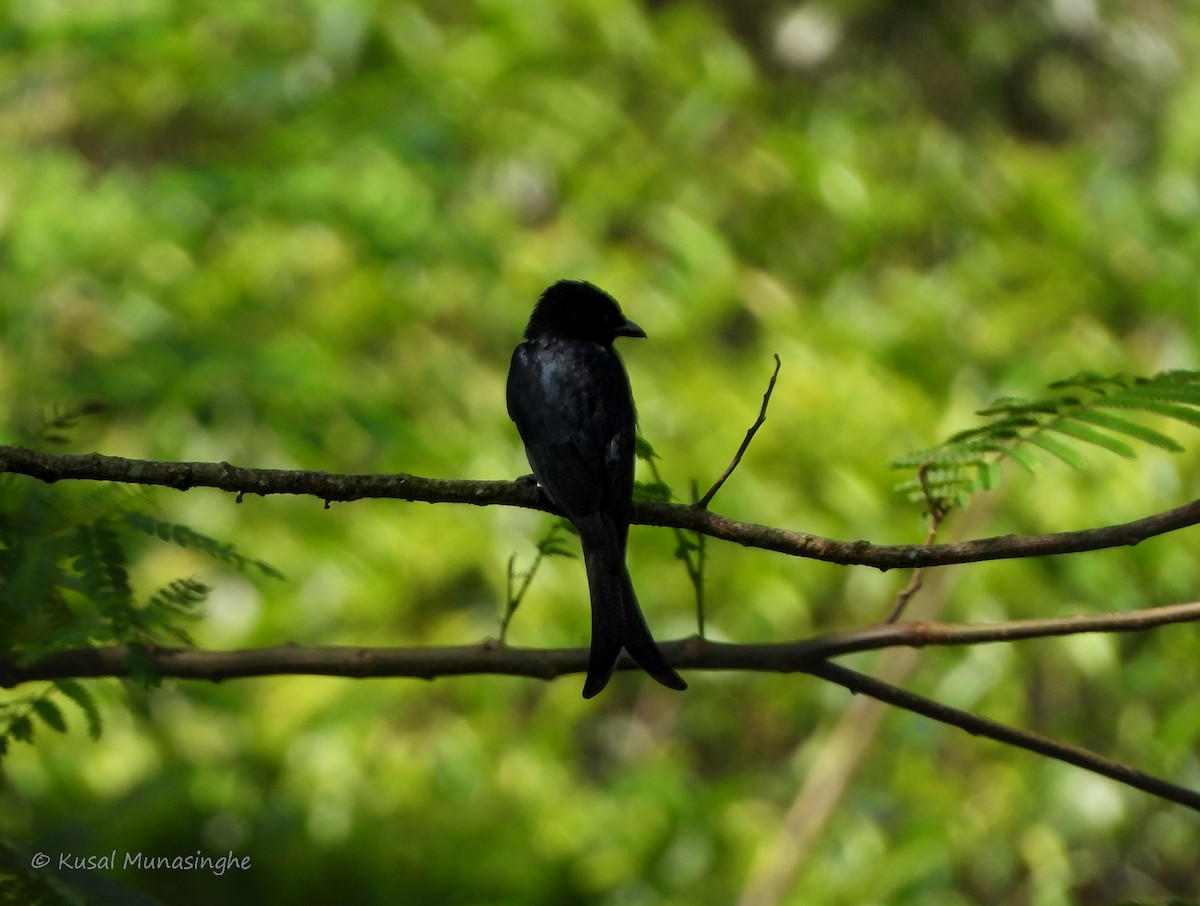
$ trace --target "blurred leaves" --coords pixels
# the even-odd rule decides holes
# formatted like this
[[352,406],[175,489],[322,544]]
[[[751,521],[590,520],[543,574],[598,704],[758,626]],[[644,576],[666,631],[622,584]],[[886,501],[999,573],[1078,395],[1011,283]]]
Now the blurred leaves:
[[243,571],[253,567],[260,575],[282,580],[284,576],[267,562],[246,557],[238,552],[232,544],[219,542],[186,526],[169,523],[143,512],[130,511],[123,514],[129,526],[136,530],[182,547],[200,550],[207,555]]
[[[641,486],[652,497],[712,483],[742,436],[771,353],[787,359],[767,422],[718,501],[731,516],[840,537],[919,541],[920,524],[891,488],[890,458],[968,425],[979,400],[1022,397],[1065,374],[1150,374],[1198,367],[1200,21],[1186,5],[1024,1],[957,6],[828,0],[799,5],[627,0],[292,4],[19,0],[0,14],[0,421],[8,429],[61,400],[104,399],[104,417],[58,437],[114,455],[337,470],[502,478],[526,468],[503,406],[503,371],[535,296],[557,277],[588,278],[612,291],[651,339],[622,347],[661,480]],[[121,692],[87,682],[106,733],[81,759],[76,731],[10,750],[0,797],[0,834],[41,842],[74,829],[90,849],[247,851],[256,869],[236,879],[140,874],[135,881],[173,902],[441,901],[726,903],[737,898],[847,702],[840,692],[790,677],[698,677],[685,700],[668,702],[625,676],[586,710],[574,687],[480,678],[425,684],[359,684],[300,678]],[[30,606],[0,616],[51,633],[67,601],[95,625],[116,607],[132,633],[147,589],[187,610],[186,575],[211,588],[204,620],[185,623],[199,644],[457,644],[494,634],[508,556],[553,527],[537,514],[368,502],[325,509],[308,501],[165,493],[149,520],[130,502],[42,489],[35,507],[18,481],[0,489],[22,565],[0,572]],[[807,902],[1062,902],[1195,896],[1196,833],[1188,818],[1124,792],[1081,795],[1064,771],[892,714],[790,894]],[[1197,659],[1187,631],[1115,641],[1101,668],[1056,641],[973,653],[923,651],[914,689],[968,686],[978,709],[1182,779],[1195,775],[1198,702],[1179,666]],[[716,545],[699,554],[688,540],[638,526],[631,535],[631,570],[650,623],[663,638],[692,632],[693,583],[677,552],[703,571],[708,633],[759,642],[876,621],[905,577],[837,569]],[[1200,568],[1186,546],[1168,537],[1126,552],[962,570],[946,618],[981,619],[1134,606],[1195,597]],[[1052,482],[1010,483],[980,531],[1036,532],[1129,519],[1197,495],[1195,445],[1176,456],[1115,457]],[[586,585],[577,559],[544,556],[509,632],[523,644],[583,644]],[[1171,436],[1171,413],[1086,406],[1109,423],[1071,419],[1075,434],[1040,432],[1069,457],[1095,445],[1082,432],[1136,449],[1147,444],[1115,418]],[[69,731],[88,707],[53,691]],[[968,480],[995,485],[987,455]],[[260,556],[291,580],[266,584]],[[1058,388],[1050,396],[1097,397],[1091,388]],[[1022,443],[1007,458],[1054,456]],[[986,423],[1043,413],[995,412]]]
[[[193,547],[240,568],[252,565],[265,575],[282,578],[269,564],[243,557],[231,546],[133,508],[134,492],[114,487],[54,489],[7,474],[0,477],[0,637],[5,647],[30,660],[57,650],[81,646],[121,643],[138,648],[165,640],[190,645],[185,623],[196,620],[210,588],[194,578],[176,578],[139,603],[129,576],[134,528],[184,547]],[[76,680],[50,682],[42,692],[0,700],[0,755],[7,751],[9,741],[31,742],[38,723],[63,734],[69,729],[56,698],[65,698],[82,711],[90,737],[98,740],[103,723],[98,705],[86,687]],[[51,443],[65,443],[79,416],[102,412],[102,407],[87,401],[75,409],[49,418],[34,434]],[[158,681],[152,672],[141,671],[137,678],[151,684]]]

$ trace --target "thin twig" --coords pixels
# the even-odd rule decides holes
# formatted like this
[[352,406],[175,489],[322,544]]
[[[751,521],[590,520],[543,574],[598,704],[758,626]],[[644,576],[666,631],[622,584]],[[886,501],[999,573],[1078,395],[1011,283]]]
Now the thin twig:
[[740,446],[732,460],[725,470],[703,497],[693,505],[698,509],[705,510],[720,489],[740,463],[755,435],[761,426],[765,423],[766,413],[777,379],[781,366],[781,360],[778,354],[774,354],[775,367],[764,395],[760,411],[756,420],[748,430]]
[[500,622],[499,642],[504,645],[512,619],[520,605],[545,557],[551,554],[566,556],[575,556],[558,547],[560,535],[564,529],[565,520],[560,519],[554,521],[538,542],[535,555],[529,567],[520,574],[520,584],[514,589],[516,553],[510,556],[507,566],[506,591],[506,608]]
[[506,587],[506,602],[505,611],[500,620],[499,627],[499,640],[501,644],[505,642],[509,625],[530,580],[530,574],[527,570],[519,592],[514,591],[515,563],[517,554],[512,553],[507,562]]
[[[697,623],[697,634],[702,639],[706,637],[703,579],[704,564],[706,556],[703,534],[697,533],[697,540],[694,544],[681,529],[674,529],[677,544],[675,556],[682,561],[695,595]],[[655,484],[665,488],[667,487],[657,467],[656,456],[650,456],[645,459],[651,471]],[[698,493],[694,479],[691,484],[692,501],[696,500]],[[696,560],[691,556],[694,549],[697,553]]]
[[501,618],[499,630],[499,642],[504,645],[511,621],[530,586],[544,556],[543,551],[539,548],[529,568],[522,573],[519,586],[514,590],[514,580],[517,575],[514,570],[516,558],[515,553],[510,556],[507,567],[506,592],[506,603],[505,612]]
[[[687,570],[695,591],[697,618],[697,628],[698,636],[702,639],[706,638],[706,618],[704,588],[704,575],[707,558],[706,545],[706,538],[703,534],[697,533],[694,545],[696,556],[694,563],[691,554],[691,549],[684,547],[683,553]],[[697,498],[698,488],[694,479],[691,484],[691,494],[694,502]]]
[[[924,544],[927,548],[935,542],[941,523],[948,511],[941,502],[934,497],[929,482],[928,475],[931,464],[927,463],[919,469],[919,478],[928,506],[928,513],[930,521]],[[900,618],[912,597],[923,587],[925,567],[914,568],[909,582],[898,594],[884,622],[893,623]]]

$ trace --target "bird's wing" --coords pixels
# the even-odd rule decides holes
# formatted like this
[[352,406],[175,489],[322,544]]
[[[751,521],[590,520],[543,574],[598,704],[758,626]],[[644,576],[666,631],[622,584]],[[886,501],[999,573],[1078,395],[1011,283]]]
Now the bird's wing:
[[514,352],[508,383],[508,410],[525,444],[527,455],[536,478],[552,499],[572,518],[628,505],[633,476],[634,418],[627,377],[616,353],[591,344],[547,348],[524,342]]

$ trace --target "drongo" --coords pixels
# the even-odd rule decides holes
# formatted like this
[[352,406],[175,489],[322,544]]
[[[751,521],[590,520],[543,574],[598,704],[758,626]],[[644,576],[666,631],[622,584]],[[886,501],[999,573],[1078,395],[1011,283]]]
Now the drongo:
[[622,648],[658,682],[673,689],[684,690],[687,684],[667,662],[653,639],[639,607],[625,561],[634,481],[636,416],[628,376],[613,343],[617,337],[646,337],[643,330],[625,317],[615,299],[586,281],[560,280],[541,294],[512,358],[507,387],[507,407],[521,437],[536,481],[579,532],[589,586],[591,607],[591,644],[583,698],[591,698],[606,686]]

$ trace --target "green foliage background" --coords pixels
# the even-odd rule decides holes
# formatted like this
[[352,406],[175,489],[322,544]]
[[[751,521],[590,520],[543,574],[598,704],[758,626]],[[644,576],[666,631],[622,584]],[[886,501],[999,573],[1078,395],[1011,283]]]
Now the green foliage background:
[[[730,516],[846,538],[917,543],[924,527],[887,461],[974,423],[973,409],[1080,371],[1145,373],[1198,366],[1200,259],[1200,17],[1190,4],[1062,0],[939,4],[833,0],[796,6],[617,0],[333,3],[16,0],[0,11],[0,403],[8,426],[99,396],[109,409],[74,432],[71,449],[147,458],[217,460],[269,467],[507,479],[527,470],[502,400],[508,358],[536,294],[557,277],[587,278],[610,290],[651,337],[624,347],[644,429],[679,497],[719,475],[755,414],[777,351],[784,363],[767,425],[713,507]],[[105,733],[93,743],[79,715],[9,752],[0,775],[0,836],[19,853],[249,854],[253,868],[229,873],[112,872],[113,880],[171,903],[730,903],[760,876],[789,806],[852,699],[805,677],[693,675],[680,696],[629,674],[593,703],[579,699],[579,683],[484,677],[421,683],[284,678],[142,689],[96,681]],[[802,858],[783,903],[1071,903],[1200,896],[1195,816],[1114,784],[902,714],[886,714],[831,821]],[[198,645],[465,643],[496,633],[509,554],[529,558],[546,516],[377,501],[340,505],[195,492],[156,494],[159,513],[277,566],[287,582],[224,570],[198,553],[144,541],[129,577],[145,593],[186,575],[213,587],[205,618],[188,628]],[[1094,637],[921,653],[910,688],[1106,753],[1194,787],[1200,784],[1196,631],[1186,626],[1128,638]],[[947,619],[980,620],[1112,610],[1195,598],[1200,572],[1187,531],[1124,551],[953,568],[914,605]],[[708,628],[719,639],[775,641],[878,620],[907,578],[710,544]],[[1135,518],[1200,495],[1197,455],[1146,452],[1130,463],[1089,451],[1092,468],[1078,475],[1050,461],[1036,483],[1018,474],[948,525],[949,536],[1079,528]],[[516,645],[584,645],[588,629],[580,563],[555,558],[544,567],[509,631]],[[691,591],[667,531],[634,528],[630,563],[650,622],[661,639],[693,632]],[[1186,425],[1154,425],[1197,450]]]

